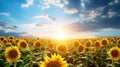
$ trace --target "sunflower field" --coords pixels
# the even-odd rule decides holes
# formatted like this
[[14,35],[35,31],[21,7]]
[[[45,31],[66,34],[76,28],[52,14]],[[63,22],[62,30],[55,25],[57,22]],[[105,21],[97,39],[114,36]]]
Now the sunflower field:
[[0,36],[0,67],[119,67],[120,65],[120,37],[111,37],[97,38],[79,39],[71,39],[61,40],[55,39],[33,38],[35,39],[29,38],[16,38],[13,36],[6,37],[2,36]]

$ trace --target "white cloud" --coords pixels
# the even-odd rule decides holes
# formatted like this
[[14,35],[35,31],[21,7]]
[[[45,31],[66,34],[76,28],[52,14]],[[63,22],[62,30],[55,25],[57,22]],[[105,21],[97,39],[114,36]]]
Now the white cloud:
[[85,8],[85,5],[84,0],[81,0],[81,4],[79,4],[83,7],[81,8]]
[[120,0],[115,0],[111,2],[107,5],[112,5],[119,4],[120,2]]
[[34,0],[25,0],[28,2],[26,3],[21,5],[22,8],[26,7],[27,8],[33,4]]
[[4,30],[5,32],[9,32],[14,31],[17,27],[18,26],[12,25],[11,25],[5,22],[0,20],[0,30]]
[[2,27],[4,26],[0,26],[0,30],[4,30],[6,32],[4,33],[12,32],[16,29],[6,28]]
[[52,17],[48,14],[44,14],[46,15],[39,15],[32,17],[38,19],[44,18],[45,19],[46,19],[51,22],[55,22],[55,18]]
[[103,18],[104,18],[108,17],[105,15],[100,16]]
[[100,13],[96,11],[92,10],[89,15],[91,19],[92,18],[95,18],[100,15]]
[[114,2],[111,2],[107,5],[114,5]]
[[69,4],[68,0],[63,0],[63,1],[67,6]]
[[109,10],[108,12],[108,16],[109,18],[113,17],[117,15],[117,12],[116,12]]
[[[24,37],[30,37],[31,35],[30,33],[26,32],[19,34],[19,36]],[[32,35],[32,36],[33,36],[34,35]]]
[[84,14],[80,14],[78,15],[82,18],[86,16]]
[[92,11],[87,11],[84,13],[80,13],[79,16],[79,21],[83,22],[92,21],[97,21],[94,19],[102,14],[98,11],[96,10],[90,10]]
[[70,9],[64,8],[64,12],[70,14],[74,14],[78,12],[78,10],[74,8],[72,9]]
[[44,23],[35,22],[31,23],[23,24],[21,26],[22,28],[26,28],[27,27],[29,29],[40,29],[45,28],[43,29],[48,28],[46,29],[52,28],[57,24],[53,23]]
[[86,3],[90,3],[92,1],[90,0],[81,0],[80,6],[81,5],[84,10],[86,6],[85,7]]
[[1,13],[0,14],[0,15],[9,16],[11,15],[7,12],[3,12]]
[[[35,36],[41,36],[41,33],[44,32],[57,29],[58,26],[54,23],[41,23],[37,22],[33,22],[31,23],[26,23],[19,26],[19,28],[24,29],[24,31],[29,32],[31,32],[29,33]],[[24,36],[28,34],[22,34],[21,36],[23,36],[24,35]],[[27,27],[27,28],[26,29],[26,27]]]
[[120,0],[115,0],[115,2],[117,5],[120,1]]
[[99,7],[95,10],[99,11],[103,12],[102,11],[107,7],[105,6],[101,6],[103,7]]
[[108,28],[104,28],[103,30],[109,31],[113,30],[117,30],[118,29]]
[[42,6],[42,9],[45,9],[50,8],[51,5],[53,5],[61,8],[65,6],[64,5],[61,0],[43,0],[44,6]]
[[35,28],[36,27],[36,23],[30,23],[26,24],[21,25],[24,27],[31,28]]

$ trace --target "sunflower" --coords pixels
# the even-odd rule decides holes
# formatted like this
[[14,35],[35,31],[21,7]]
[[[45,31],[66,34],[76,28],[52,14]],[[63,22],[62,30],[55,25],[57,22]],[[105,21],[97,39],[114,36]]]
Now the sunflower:
[[46,48],[51,49],[55,46],[54,45],[52,42],[50,42],[46,44]]
[[118,40],[117,41],[117,45],[120,46],[120,39]]
[[8,47],[11,47],[13,45],[10,43],[6,43],[7,48]]
[[22,50],[24,50],[28,48],[28,43],[24,40],[20,40],[22,41],[19,41],[17,45],[18,45],[18,47]]
[[5,44],[9,41],[6,39],[4,39],[3,42]]
[[39,40],[35,40],[37,41],[34,41],[33,45],[36,49],[40,48],[42,44],[41,43]]
[[80,52],[84,52],[85,50],[85,46],[84,45],[80,45],[78,48],[79,53]]
[[9,36],[8,39],[9,41],[9,39],[14,40],[14,36]]
[[11,43],[13,43],[15,41],[12,39],[7,40]]
[[47,43],[52,42],[52,41],[53,40],[49,39],[48,38]]
[[92,45],[92,40],[88,40],[86,43],[86,47],[91,47]]
[[119,36],[117,39],[118,41],[120,38]]
[[0,42],[0,50],[2,50],[3,46]]
[[94,45],[96,48],[100,48],[102,46],[101,41],[97,40],[98,41],[95,41]]
[[102,46],[107,46],[109,42],[107,38],[103,38],[101,42],[102,44]]
[[0,41],[4,41],[5,37],[4,36],[0,36]]
[[65,58],[62,58],[62,56],[58,54],[59,55],[53,54],[55,55],[51,55],[51,58],[47,56],[44,57],[45,61],[43,62],[41,62],[40,67],[68,67],[68,66],[67,62],[63,59]]
[[75,49],[79,47],[80,43],[78,40],[76,40],[73,42],[73,46]]
[[36,40],[40,40],[40,38],[38,37],[36,37]]
[[119,60],[120,58],[120,49],[118,47],[114,47],[110,49],[109,54],[110,58],[114,60]]
[[19,41],[19,39],[15,39],[14,42],[16,45]]
[[15,46],[11,46],[13,47],[8,47],[5,51],[5,57],[8,62],[16,62],[19,58],[20,60],[21,55],[19,49]]
[[63,54],[67,52],[68,50],[68,46],[65,44],[60,44],[56,46],[56,51],[59,53]]

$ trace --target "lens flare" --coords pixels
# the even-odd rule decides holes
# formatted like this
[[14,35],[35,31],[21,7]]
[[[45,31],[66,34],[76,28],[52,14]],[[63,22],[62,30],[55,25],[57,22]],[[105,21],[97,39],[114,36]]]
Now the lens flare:
[[65,31],[60,30],[56,32],[54,36],[54,38],[59,39],[61,39],[62,40],[67,38],[66,35]]

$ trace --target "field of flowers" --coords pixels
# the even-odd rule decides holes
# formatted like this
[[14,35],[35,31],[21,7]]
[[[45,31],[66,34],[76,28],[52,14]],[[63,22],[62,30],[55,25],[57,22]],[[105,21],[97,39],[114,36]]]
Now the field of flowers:
[[33,39],[21,38],[16,38],[13,36],[6,37],[2,36],[0,36],[0,67],[2,66],[3,67],[119,67],[120,65],[120,37],[110,37],[100,38],[82,39],[68,39],[64,40],[50,39],[51,38],[47,39],[37,38]]

